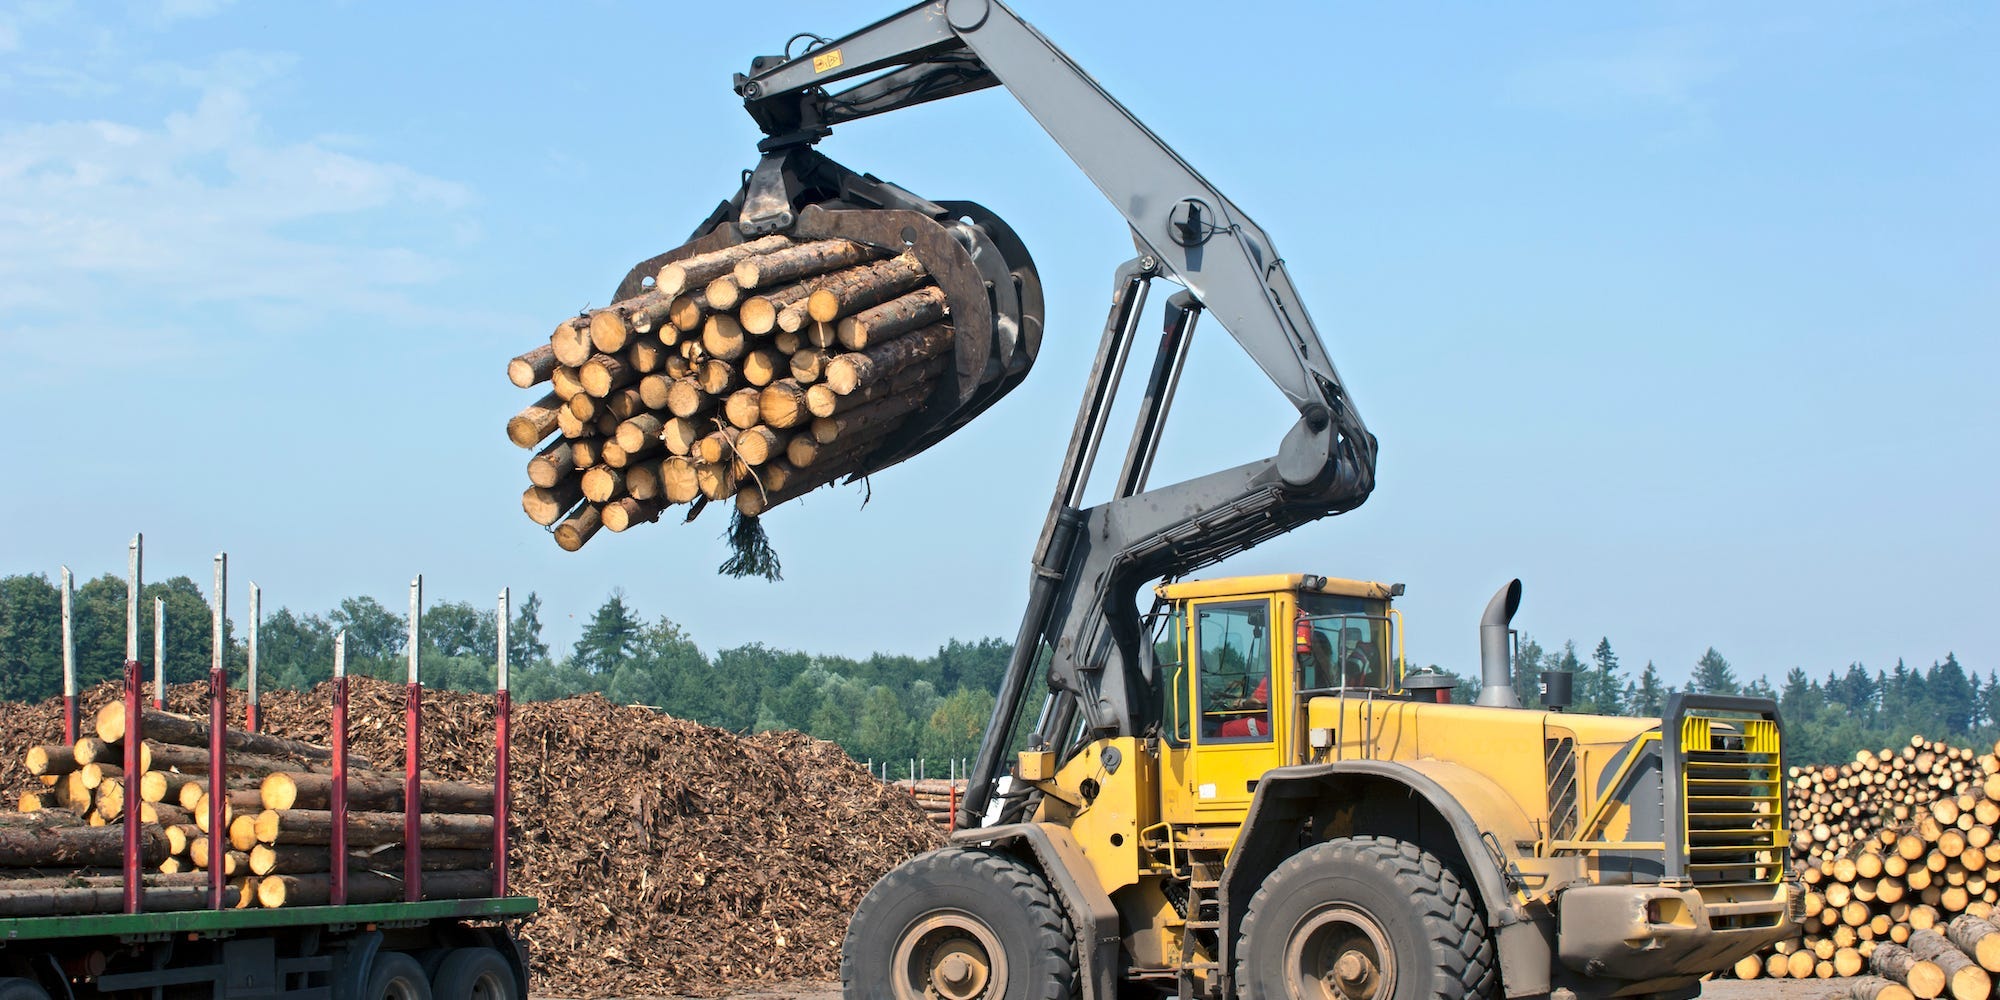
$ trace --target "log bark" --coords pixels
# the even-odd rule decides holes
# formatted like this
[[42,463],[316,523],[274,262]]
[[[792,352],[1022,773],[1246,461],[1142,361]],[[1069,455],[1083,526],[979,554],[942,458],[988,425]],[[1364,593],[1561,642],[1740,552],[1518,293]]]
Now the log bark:
[[557,413],[563,401],[554,393],[549,393],[540,400],[524,408],[509,420],[507,430],[509,439],[519,447],[532,448],[557,429]]
[[578,551],[602,527],[601,510],[597,505],[585,504],[581,509],[558,525],[553,533],[557,544],[566,551]]
[[548,488],[533,486],[524,491],[522,498],[523,510],[532,521],[546,527],[554,524],[573,508],[583,497],[582,476],[573,475],[556,487]]
[[559,364],[573,368],[581,365],[590,355],[592,346],[589,329],[591,321],[586,317],[573,317],[558,324],[552,334],[550,340],[552,351]]
[[774,428],[787,429],[804,424],[810,417],[805,405],[805,389],[795,380],[787,378],[776,381],[760,390],[760,421]]
[[[226,728],[223,741],[227,750],[256,754],[291,757],[309,761],[328,761],[333,754],[330,748],[296,740]],[[140,720],[143,735],[149,740],[204,748],[209,742],[210,728],[207,721],[153,710],[142,710]],[[111,743],[122,738],[126,730],[125,705],[115,700],[99,709],[95,717],[95,730],[99,738]]]
[[892,395],[910,391],[924,385],[943,373],[947,358],[933,357],[924,362],[906,367],[888,379],[876,382],[857,389],[844,396],[835,392],[831,385],[821,382],[810,386],[807,391],[807,408],[814,417],[830,417],[841,411],[856,408],[866,403]]
[[[330,850],[326,847],[310,846],[277,847],[259,843],[248,851],[250,873],[259,876],[294,874],[321,874],[329,872],[331,864]],[[468,849],[432,849],[427,846],[422,853],[422,871],[486,870],[491,867],[493,855],[490,850]],[[350,872],[373,870],[400,876],[403,869],[403,850],[394,848],[375,851],[350,852],[347,862]]]
[[[99,826],[11,825],[0,826],[0,867],[117,867],[123,863],[123,826]],[[148,867],[156,865],[167,857],[166,840],[159,828],[142,826],[140,832],[141,863]]]
[[907,251],[895,257],[830,275],[822,286],[811,295],[808,310],[812,320],[828,323],[888,301],[913,290],[928,280],[928,275],[914,254]]
[[604,526],[614,532],[623,532],[635,524],[656,521],[666,505],[662,499],[643,499],[627,496],[604,506],[602,515]]
[[520,388],[528,388],[550,379],[557,364],[553,346],[546,344],[514,357],[509,363],[508,374],[511,383]]
[[25,762],[28,772],[33,775],[65,775],[74,771],[88,762],[77,760],[76,747],[57,744],[30,747],[25,756]]
[[1968,914],[1955,917],[1947,926],[1946,934],[1949,940],[1964,953],[1971,957],[1983,968],[1990,972],[2000,972],[2000,928],[1987,920]]
[[838,395],[846,395],[877,380],[890,377],[909,366],[942,354],[951,348],[953,337],[952,327],[944,324],[938,324],[860,351],[839,355],[828,364],[825,380]]
[[607,397],[612,391],[637,381],[640,373],[618,356],[609,354],[598,354],[593,356],[579,369],[579,379],[588,395],[599,398]]
[[722,312],[708,316],[703,325],[702,347],[710,357],[732,362],[741,358],[749,349],[749,340],[739,322],[731,315]]
[[[9,887],[0,889],[0,917],[71,916],[123,912],[123,886],[94,886],[71,888],[27,889],[12,888],[10,883],[0,883]],[[209,890],[205,881],[198,885],[176,885],[148,886],[142,889],[142,907],[147,913],[206,909],[209,903]],[[225,905],[233,906],[241,899],[241,886],[225,886]]]
[[1857,978],[1849,984],[1848,997],[1852,1000],[1915,1000],[1914,995],[1907,987],[1877,976],[1866,976]]
[[[256,891],[259,904],[266,908],[325,905],[331,898],[331,875],[275,875],[259,880]],[[482,871],[447,871],[427,874],[422,877],[421,898],[426,900],[480,898],[492,890],[492,875]],[[349,903],[374,903],[399,901],[405,898],[404,884],[400,878],[369,872],[360,872],[349,875],[347,889]]]
[[830,239],[798,245],[761,256],[747,258],[736,263],[731,272],[737,286],[746,291],[795,281],[801,278],[863,263],[877,256],[877,251],[864,245],[841,239]]
[[1948,991],[1954,1000],[1988,1000],[1991,993],[1991,980],[1987,973],[1942,935],[1932,929],[1914,931],[1907,946],[1910,952],[1918,958],[1934,964],[1946,977]]
[[[255,817],[257,842],[276,846],[323,845],[330,843],[333,819],[330,810],[265,810]],[[480,849],[492,845],[493,818],[489,815],[424,814],[420,823],[420,836],[425,847]],[[403,842],[404,816],[401,812],[349,811],[347,836],[350,848],[363,848]]]
[[909,332],[943,321],[948,312],[943,290],[935,286],[926,286],[838,321],[837,332],[841,345],[851,351],[864,350],[871,346],[889,341]]
[[912,391],[897,395],[892,395],[831,417],[815,418],[812,422],[812,435],[820,444],[830,444],[845,438],[878,435],[915,411],[922,408],[928,400],[928,394]]
[[782,250],[792,245],[791,240],[783,235],[770,235],[706,253],[695,255],[664,265],[656,276],[656,289],[667,296],[678,295],[690,286],[698,287],[719,276],[732,272],[736,263],[750,257]]
[[[325,810],[331,808],[333,781],[331,775],[313,772],[291,771],[270,774],[264,777],[258,790],[262,808],[281,812],[294,809]],[[490,784],[427,779],[420,782],[420,806],[425,813],[490,813],[493,808],[494,787]],[[400,775],[379,773],[357,776],[349,774],[348,797],[350,810],[395,812],[404,809],[405,779]]]
[[556,440],[530,460],[527,467],[528,476],[532,485],[543,488],[552,488],[577,470],[574,458],[573,446],[568,440]]
[[1933,1000],[1943,994],[1947,984],[1946,977],[1941,969],[1933,963],[1920,959],[1906,947],[1893,944],[1878,944],[1870,960],[1870,968],[1878,975],[1905,986],[1920,1000]]

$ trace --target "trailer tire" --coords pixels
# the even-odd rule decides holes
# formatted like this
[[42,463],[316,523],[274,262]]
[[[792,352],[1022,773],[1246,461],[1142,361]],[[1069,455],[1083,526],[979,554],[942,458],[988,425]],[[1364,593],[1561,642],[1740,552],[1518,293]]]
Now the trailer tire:
[[843,996],[849,1000],[926,1000],[930,998],[978,997],[982,1000],[1070,1000],[1075,994],[1077,974],[1069,918],[1046,879],[1024,861],[994,849],[946,848],[917,856],[881,878],[857,907],[842,950],[841,973]]
[[33,980],[13,977],[0,977],[0,1000],[50,1000],[49,994]]
[[1333,840],[1307,848],[1284,861],[1265,881],[1247,906],[1236,951],[1236,986],[1241,1000],[1268,1000],[1300,995],[1348,1000],[1487,1000],[1497,995],[1498,978],[1493,941],[1475,898],[1449,866],[1416,845],[1386,837],[1360,836]]
[[435,1000],[523,1000],[511,966],[497,950],[484,947],[456,948],[446,953],[432,980],[432,995]]
[[421,965],[415,958],[405,953],[382,951],[375,956],[362,1000],[433,1000],[430,982]]

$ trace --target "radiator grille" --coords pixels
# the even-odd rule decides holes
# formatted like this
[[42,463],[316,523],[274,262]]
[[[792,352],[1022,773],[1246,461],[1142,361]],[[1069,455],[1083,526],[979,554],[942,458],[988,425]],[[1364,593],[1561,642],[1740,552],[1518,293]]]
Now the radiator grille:
[[1576,768],[1575,740],[1572,736],[1545,738],[1545,773],[1549,806],[1550,833],[1554,840],[1567,840],[1575,838],[1578,822],[1578,794]]
[[1775,721],[1764,719],[1724,719],[1690,715],[1683,720],[1681,739],[1685,849],[1688,875],[1697,885],[1774,883],[1782,878],[1786,839],[1783,827],[1783,788],[1779,767],[1779,730]]

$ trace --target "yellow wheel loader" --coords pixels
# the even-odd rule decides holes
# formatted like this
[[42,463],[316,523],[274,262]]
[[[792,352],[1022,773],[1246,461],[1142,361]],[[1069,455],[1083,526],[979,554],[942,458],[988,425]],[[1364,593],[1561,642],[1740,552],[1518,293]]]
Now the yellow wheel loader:
[[[1769,701],[1681,696],[1656,720],[1564,714],[1559,676],[1543,711],[1516,704],[1507,652],[1519,581],[1497,595],[1481,623],[1482,687],[1476,705],[1445,704],[1438,676],[1405,673],[1397,587],[1306,574],[1193,581],[1186,576],[1307,522],[1357,508],[1373,492],[1376,449],[1268,235],[1050,42],[997,0],[921,3],[838,40],[810,36],[804,53],[757,57],[735,87],[766,137],[740,191],[701,227],[703,249],[776,233],[842,237],[915,252],[947,291],[958,341],[952,378],[903,433],[861,464],[878,469],[929,447],[1023,378],[1042,336],[1040,287],[1019,239],[973,202],[933,202],[830,161],[813,147],[839,124],[994,86],[1016,98],[1127,219],[1138,252],[1115,276],[1112,305],[1034,558],[1026,611],[949,847],[916,858],[885,876],[857,908],[842,953],[842,977],[851,1000],[1096,1000],[1140,996],[1409,1000],[1513,997],[1692,997],[1702,977],[1795,930],[1800,892],[1787,880],[1778,713]],[[1154,454],[1201,313],[1223,327],[1299,413],[1270,457],[1165,486],[1150,483]],[[1133,434],[1108,500],[1086,505],[1084,494],[1154,281],[1173,283]],[[635,269],[620,294],[635,294],[653,261]]]

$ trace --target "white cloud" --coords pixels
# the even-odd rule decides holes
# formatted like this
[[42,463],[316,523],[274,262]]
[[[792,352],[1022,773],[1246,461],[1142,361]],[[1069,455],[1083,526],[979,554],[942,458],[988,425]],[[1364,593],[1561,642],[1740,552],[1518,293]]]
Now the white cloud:
[[[83,323],[145,336],[152,327],[171,345],[175,317],[206,307],[320,317],[330,312],[406,318],[431,314],[408,290],[444,280],[452,270],[429,246],[448,246],[462,234],[470,193],[461,186],[355,150],[352,141],[279,137],[256,113],[255,89],[291,66],[288,57],[233,52],[198,68],[154,66],[134,75],[143,83],[194,88],[189,98],[155,121],[132,122],[110,118],[36,122],[0,129],[0,275],[0,349],[48,346],[36,331]],[[370,239],[367,220],[380,219],[399,236]]]

